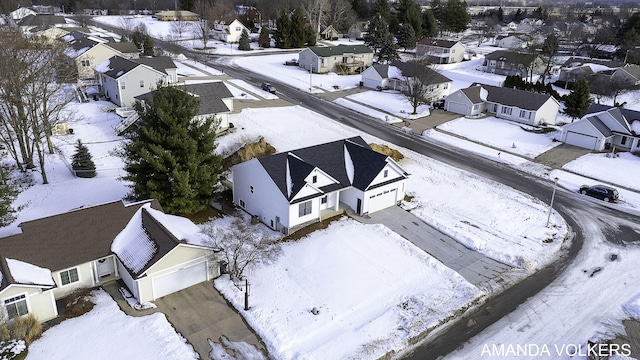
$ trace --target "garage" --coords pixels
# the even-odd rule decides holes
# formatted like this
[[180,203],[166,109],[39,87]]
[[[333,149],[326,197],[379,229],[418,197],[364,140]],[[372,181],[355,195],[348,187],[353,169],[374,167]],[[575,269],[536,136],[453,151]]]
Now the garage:
[[381,190],[375,194],[374,192],[370,193],[368,203],[368,213],[373,213],[382,209],[392,206],[396,205],[397,188],[387,190]]
[[171,273],[153,279],[153,297],[156,299],[181,290],[207,280],[207,261],[203,261],[193,265],[187,266]]
[[363,76],[363,86],[367,88],[376,89],[381,83],[379,79],[365,78]]
[[468,115],[468,108],[465,104],[452,102],[447,102],[446,105],[446,110],[452,112],[457,113],[463,115]]
[[589,149],[591,150],[595,150],[598,139],[597,137],[578,133],[569,131],[566,135],[565,142],[567,144]]

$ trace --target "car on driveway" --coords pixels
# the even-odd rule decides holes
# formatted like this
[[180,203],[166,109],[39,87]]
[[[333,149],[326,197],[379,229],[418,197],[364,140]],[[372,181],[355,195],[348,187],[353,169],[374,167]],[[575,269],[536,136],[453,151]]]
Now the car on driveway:
[[595,186],[582,185],[579,190],[580,194],[586,195],[600,199],[606,202],[616,202],[619,198],[619,194],[617,190],[607,186],[603,185],[593,185]]
[[445,103],[445,99],[440,99],[433,102],[432,107],[435,109],[444,109]]
[[261,86],[262,90],[266,91],[270,93],[275,94],[276,92],[276,88],[272,85],[269,83],[265,83],[267,82],[261,84],[263,85]]

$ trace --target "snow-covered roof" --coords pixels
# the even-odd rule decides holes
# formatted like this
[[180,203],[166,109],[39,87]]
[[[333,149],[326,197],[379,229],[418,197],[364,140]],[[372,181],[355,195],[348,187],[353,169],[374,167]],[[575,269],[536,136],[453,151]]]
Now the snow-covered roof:
[[55,286],[50,270],[45,268],[40,267],[21,261],[7,258],[6,262],[12,277],[17,283],[24,284]]
[[142,225],[142,212],[145,205],[136,212],[127,225],[116,237],[111,245],[111,249],[118,257],[125,267],[135,273],[139,272],[146,266],[158,249],[156,245]]
[[201,232],[200,228],[187,218],[163,213],[163,212],[152,208],[149,206],[145,206],[148,212],[170,232],[179,240],[193,245],[206,246],[208,245],[208,238]]

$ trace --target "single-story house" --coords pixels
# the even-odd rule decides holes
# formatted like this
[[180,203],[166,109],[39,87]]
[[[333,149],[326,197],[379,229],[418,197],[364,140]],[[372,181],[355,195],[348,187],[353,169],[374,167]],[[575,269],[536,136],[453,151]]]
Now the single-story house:
[[322,73],[335,72],[342,75],[360,73],[373,64],[373,51],[368,47],[364,45],[349,45],[339,44],[341,45],[324,47],[316,46],[306,48],[299,53],[298,64],[303,69],[317,73]]
[[78,288],[99,286],[122,278],[139,302],[150,301],[219,275],[219,270],[214,266],[209,266],[211,249],[195,224],[185,218],[163,214],[157,201],[147,201],[128,205],[117,201],[74,210],[65,213],[22,223],[21,233],[0,239],[0,270],[2,277],[0,284],[0,300],[8,317],[12,318],[32,313],[42,322],[58,317],[56,302]]
[[[216,132],[221,132],[229,129],[229,115],[233,110],[233,95],[227,87],[221,80],[216,82],[199,83],[175,86],[180,89],[199,99],[199,108],[194,120],[196,121],[213,116],[219,121]],[[134,100],[143,101],[153,96],[153,91],[136,96]]]
[[200,15],[196,13],[190,11],[184,10],[167,10],[165,11],[159,12],[155,14],[156,18],[160,21],[197,21],[200,19]]
[[475,116],[485,112],[504,119],[536,126],[544,124],[555,124],[559,108],[559,102],[550,95],[531,92],[522,90],[479,84],[474,84],[468,88],[456,91],[445,98],[445,110],[467,116]]
[[360,136],[253,159],[232,167],[233,179],[233,202],[252,215],[257,217],[273,230],[289,233],[302,226],[322,219],[348,207],[361,216],[395,205],[403,199],[406,191],[405,186],[408,173],[390,157],[374,151],[369,146]]
[[215,21],[211,30],[211,37],[217,40],[223,41],[229,43],[238,43],[243,31],[245,31],[250,35],[250,30],[243,25],[238,19],[235,19],[227,25],[224,21]]
[[425,38],[416,43],[416,54],[418,57],[422,57],[435,64],[444,64],[461,62],[464,58],[465,46],[461,43],[462,42],[430,38]]
[[615,83],[632,87],[640,85],[640,66],[633,64],[625,64],[624,66],[609,70],[599,71],[596,76],[600,77],[604,76],[610,78],[611,81]]
[[382,90],[397,90],[403,92],[408,91],[407,81],[417,76],[422,79],[422,83],[429,86],[429,89],[425,95],[428,101],[432,101],[443,98],[450,94],[452,80],[427,66],[418,62],[405,62],[395,61],[390,64],[375,64],[364,71],[361,75],[361,79],[363,86],[373,89]]
[[52,27],[62,27],[66,26],[66,22],[65,17],[48,14],[36,14],[34,15],[28,15],[20,20],[17,24],[23,34],[34,34],[45,30]]
[[530,41],[524,34],[510,34],[508,35],[500,35],[496,37],[495,41],[495,45],[502,48],[515,49],[520,49],[525,48]]
[[529,71],[540,75],[545,69],[544,61],[539,56],[532,54],[521,53],[508,50],[498,50],[486,55],[483,64],[485,72],[498,74],[501,75],[518,75],[523,78],[527,78]]
[[368,35],[369,27],[370,24],[369,21],[358,21],[351,25],[347,32],[349,38],[351,39],[355,39],[359,40],[364,39],[364,37]]
[[325,27],[320,31],[320,38],[324,39],[325,40],[332,40],[337,39],[341,37],[341,34],[332,26],[334,25],[329,25]]
[[561,141],[567,144],[577,146],[596,151],[602,151],[611,147],[625,151],[640,151],[640,112],[632,110],[598,104],[592,104],[589,108],[586,115],[582,119],[563,126],[562,129]]
[[136,96],[147,93],[155,88],[160,81],[163,85],[177,83],[177,67],[170,57],[163,56],[150,58],[128,59],[119,56],[115,56],[99,64],[94,68],[95,74],[100,86],[100,92],[108,98],[116,105],[122,107],[128,107],[133,105]]

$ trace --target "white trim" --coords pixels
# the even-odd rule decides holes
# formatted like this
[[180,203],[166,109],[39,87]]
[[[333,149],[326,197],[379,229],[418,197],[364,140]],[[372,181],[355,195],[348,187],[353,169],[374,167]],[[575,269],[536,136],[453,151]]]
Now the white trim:
[[[59,280],[60,287],[65,287],[74,284],[78,282],[82,282],[82,280],[81,273],[79,269],[80,265],[76,266],[57,271],[58,280]],[[78,280],[76,281],[70,282],[67,284],[63,284],[62,280],[61,273],[66,271],[73,270],[71,269],[76,269],[77,277],[78,275]]]
[[[188,262],[173,266],[164,270],[173,269],[175,270],[164,273],[164,271],[159,272],[154,274],[154,275],[151,279],[151,297],[154,301],[157,299],[156,294],[156,280],[160,279],[160,278],[174,274],[188,268],[195,267],[204,264],[205,268],[205,281],[210,281],[209,270],[209,262],[207,257],[201,257],[196,259],[202,259],[202,261],[194,262],[191,264]],[[180,267],[177,269],[174,268]]]
[[[22,315],[18,315],[17,317],[21,317],[28,314],[32,312],[31,310],[29,298],[30,297],[28,293],[24,292],[25,293],[20,293],[15,295],[15,296],[4,298],[1,299],[2,303],[1,304],[5,313],[5,315],[4,313],[6,319],[10,319],[9,315],[5,301],[9,299],[18,297],[23,296],[27,307],[27,313]],[[24,299],[20,299],[19,301],[12,302],[16,303]]]
[[50,296],[51,300],[51,304],[53,305],[53,309],[54,311],[55,317],[58,317],[59,315],[57,308],[56,301],[54,296],[53,291],[49,291]]

